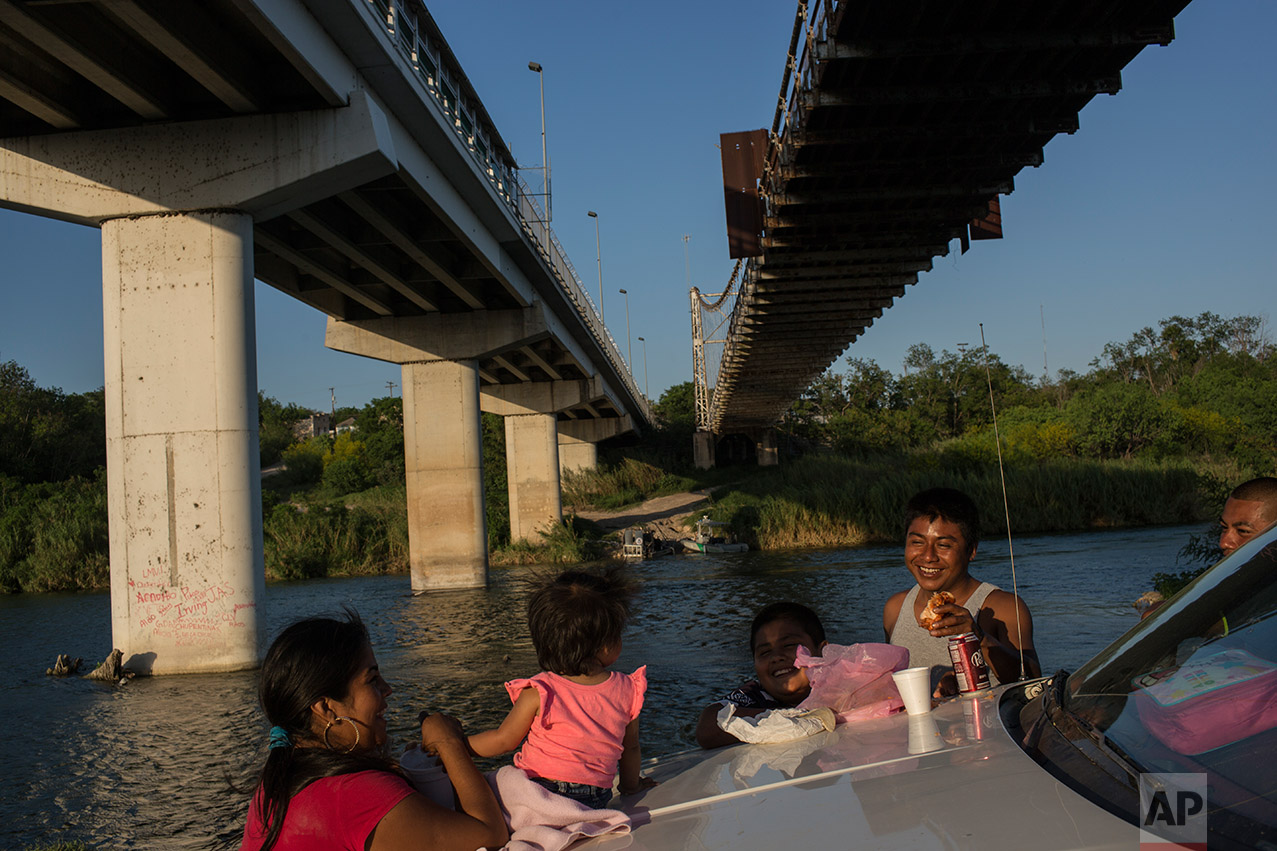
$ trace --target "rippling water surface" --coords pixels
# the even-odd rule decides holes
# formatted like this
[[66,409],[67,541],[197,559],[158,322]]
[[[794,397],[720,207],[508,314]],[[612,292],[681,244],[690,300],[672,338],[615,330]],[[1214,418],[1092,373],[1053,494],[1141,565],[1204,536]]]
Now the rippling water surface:
[[[0,598],[0,637],[11,661],[1,701],[0,774],[8,786],[0,800],[0,848],[20,848],[43,842],[78,839],[102,848],[217,849],[238,847],[247,799],[228,784],[250,785],[263,754],[266,727],[255,702],[255,673],[141,678],[121,687],[43,676],[59,652],[85,657],[90,668],[110,651],[109,599],[105,596],[20,595]],[[620,670],[649,665],[649,693],[642,720],[643,756],[660,756],[692,747],[691,731],[699,708],[751,674],[747,630],[754,611],[770,601],[793,598],[818,610],[833,643],[882,641],[881,608],[888,595],[911,584],[898,546],[852,549],[671,557],[635,566],[642,590],[619,663]],[[264,607],[270,637],[294,619],[354,606],[367,621],[383,672],[395,689],[388,715],[392,738],[414,739],[418,710],[447,711],[473,730],[499,722],[509,705],[501,681],[537,672],[524,620],[527,568],[493,569],[490,589],[411,597],[405,576],[304,582],[268,586]],[[1176,554],[1196,526],[1024,538],[1014,543],[1019,586],[1035,620],[1036,641],[1045,671],[1076,667],[1135,623],[1131,601],[1150,587],[1153,572],[1175,569]],[[980,578],[1011,588],[1007,542],[983,542],[971,572]]]

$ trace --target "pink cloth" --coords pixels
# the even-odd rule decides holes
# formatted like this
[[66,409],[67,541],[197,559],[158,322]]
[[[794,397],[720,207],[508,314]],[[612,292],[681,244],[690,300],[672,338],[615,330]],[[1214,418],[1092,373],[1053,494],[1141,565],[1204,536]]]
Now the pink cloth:
[[552,792],[529,779],[522,771],[508,765],[486,776],[495,792],[512,836],[503,851],[559,851],[578,839],[612,833],[628,834],[631,829],[631,818],[621,811],[609,809],[592,809],[576,801]]
[[890,673],[908,667],[909,651],[905,648],[881,643],[863,643],[847,646],[827,644],[818,657],[810,655],[803,646],[798,648],[795,665],[806,669],[811,686],[811,693],[798,707],[804,709],[827,707],[836,712],[838,723],[848,723],[887,716],[903,709],[903,702]]
[[646,665],[628,675],[613,671],[607,680],[596,685],[581,685],[553,673],[543,672],[531,678],[513,680],[504,684],[513,702],[525,688],[536,688],[540,697],[540,706],[524,745],[514,758],[514,765],[537,777],[605,788],[612,788],[622,750],[625,727],[641,713],[646,687]]
[[[275,851],[364,851],[367,837],[387,813],[414,791],[403,778],[385,771],[369,770],[316,780],[296,794],[290,802]],[[258,851],[265,837],[266,825],[261,821],[258,805],[260,789],[250,808],[240,851]]]

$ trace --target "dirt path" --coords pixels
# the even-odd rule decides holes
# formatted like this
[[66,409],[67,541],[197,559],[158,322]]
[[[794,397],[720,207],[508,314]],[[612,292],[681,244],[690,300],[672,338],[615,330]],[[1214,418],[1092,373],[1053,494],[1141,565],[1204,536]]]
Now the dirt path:
[[580,510],[575,512],[577,516],[597,523],[606,530],[617,530],[635,526],[644,526],[658,538],[671,541],[687,536],[687,529],[678,521],[709,501],[709,490],[682,493],[653,498],[638,505],[617,511]]

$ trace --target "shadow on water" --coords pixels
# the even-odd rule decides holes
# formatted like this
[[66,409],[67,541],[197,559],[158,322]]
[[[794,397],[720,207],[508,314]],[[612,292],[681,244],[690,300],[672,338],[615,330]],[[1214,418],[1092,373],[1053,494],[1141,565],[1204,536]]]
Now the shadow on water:
[[[0,598],[0,638],[14,660],[0,704],[8,733],[0,747],[0,774],[10,782],[0,805],[0,846],[13,849],[56,840],[83,840],[95,848],[218,849],[238,847],[248,795],[231,790],[229,780],[249,788],[264,755],[265,725],[256,704],[256,673],[140,678],[122,687],[43,676],[58,653],[84,656],[90,668],[110,650],[109,600],[106,596],[22,595]],[[649,665],[649,691],[641,725],[645,757],[665,755],[692,747],[692,727],[700,707],[752,675],[747,632],[755,610],[770,601],[793,598],[819,611],[833,643],[882,641],[881,608],[886,597],[909,583],[898,546],[674,557],[635,565],[641,589],[618,669]],[[501,682],[538,671],[525,622],[527,579],[536,568],[494,568],[489,589],[410,596],[405,576],[326,580],[268,586],[264,607],[268,637],[296,618],[354,607],[368,623],[381,668],[394,688],[388,720],[395,745],[414,740],[419,710],[448,711],[473,731],[499,722],[510,705]],[[1178,550],[1197,526],[1025,538],[1014,544],[1020,591],[1032,609],[1043,669],[1075,668],[1135,623],[1131,601],[1150,587],[1152,573],[1173,568]],[[972,573],[1005,588],[1011,587],[1007,542],[982,542]]]

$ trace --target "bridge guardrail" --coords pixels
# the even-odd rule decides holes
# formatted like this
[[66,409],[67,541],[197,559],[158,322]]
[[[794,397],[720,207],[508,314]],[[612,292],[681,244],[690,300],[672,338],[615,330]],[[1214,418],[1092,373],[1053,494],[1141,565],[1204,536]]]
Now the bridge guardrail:
[[418,0],[350,0],[374,16],[385,29],[397,51],[452,121],[452,127],[498,195],[517,217],[525,234],[549,266],[560,288],[584,320],[604,355],[624,382],[631,396],[640,406],[643,419],[651,423],[650,401],[639,390],[630,369],[570,261],[529,189],[518,173],[517,163],[504,161],[496,155],[491,140],[470,114],[458,92],[460,87],[449,81],[450,75],[440,54],[422,37],[417,17],[410,7],[426,7]]
[[[800,114],[800,101],[803,91],[811,87],[816,43],[827,39],[829,22],[834,19],[834,8],[843,0],[799,0],[776,108],[764,160],[763,173],[759,181],[760,197],[765,215],[770,215],[770,176],[776,165],[782,136],[789,131],[792,117]],[[732,309],[722,357],[712,375],[706,374],[709,398],[703,422],[698,414],[698,428],[711,430],[720,421],[714,390],[718,385],[719,374],[724,363],[730,363],[735,357],[734,342],[737,333],[738,305],[749,302],[748,298],[738,298]],[[753,258],[748,258],[744,267],[733,272],[733,279],[741,271],[738,295],[745,295],[751,291],[757,279],[757,270]]]

